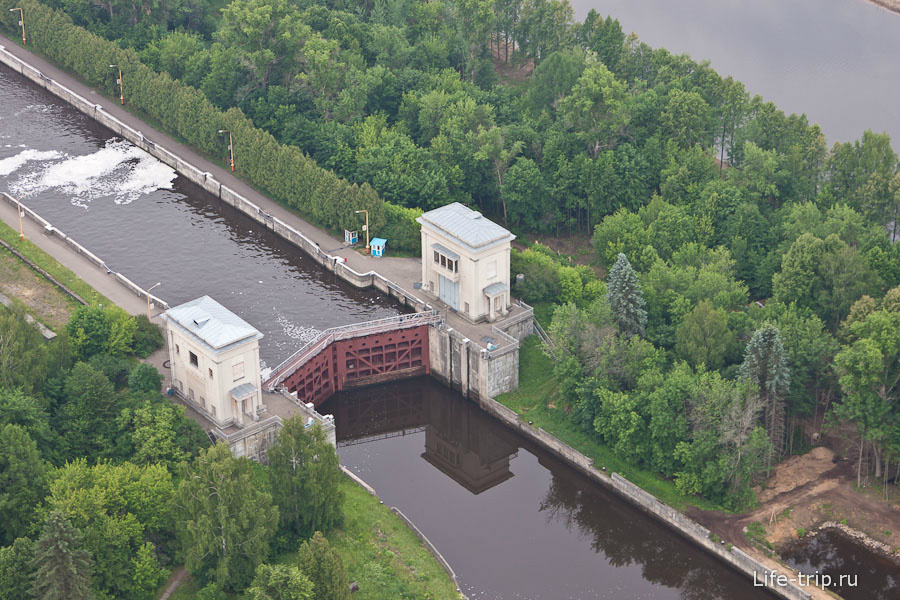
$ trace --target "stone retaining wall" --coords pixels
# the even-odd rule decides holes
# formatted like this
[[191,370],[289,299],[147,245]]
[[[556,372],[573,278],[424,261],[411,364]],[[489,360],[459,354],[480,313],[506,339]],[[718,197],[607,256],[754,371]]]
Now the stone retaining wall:
[[458,581],[455,573],[450,565],[439,551],[434,545],[404,513],[395,507],[391,507],[391,511],[401,519],[413,532],[431,553],[445,571],[450,577],[457,588],[457,592],[461,592],[458,585]]
[[[145,299],[149,296],[151,302],[168,309],[169,305],[157,296],[149,293],[120,273],[114,272],[107,266],[105,262],[73,239],[41,217],[35,212],[6,193],[0,193],[0,198],[16,208],[20,206],[25,216],[41,225],[46,233],[59,238],[77,253],[83,256],[97,267],[112,275],[120,284],[140,298]],[[53,278],[45,271],[35,265],[11,247],[6,246],[29,265],[47,278],[63,291],[84,305],[89,304],[74,292]]]
[[[534,442],[559,456],[569,464],[599,484],[611,490],[678,532],[689,540],[746,575],[751,583],[757,574],[761,576],[770,569],[738,548],[715,543],[711,538],[709,530],[684,515],[679,511],[662,502],[654,496],[616,473],[608,476],[594,466],[592,460],[544,430],[522,422],[520,415],[511,409],[493,399],[477,398],[482,409]],[[811,595],[795,584],[790,583],[785,586],[768,585],[768,590],[787,600],[809,600]]]
[[342,258],[323,252],[318,245],[288,224],[267,213],[255,204],[225,185],[215,180],[212,175],[199,169],[163,147],[145,138],[142,132],[135,130],[104,110],[100,105],[92,103],[7,51],[0,44],[0,63],[4,64],[68,103],[83,113],[156,158],[208,192],[270,229],[308,254],[320,264],[355,287],[362,288],[373,286],[418,311],[429,309],[428,305],[374,271],[360,273],[345,264]]

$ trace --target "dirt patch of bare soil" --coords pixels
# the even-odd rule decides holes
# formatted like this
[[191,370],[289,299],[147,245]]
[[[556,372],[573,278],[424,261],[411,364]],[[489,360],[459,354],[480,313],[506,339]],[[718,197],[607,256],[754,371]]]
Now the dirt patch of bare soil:
[[757,499],[764,504],[776,497],[819,478],[834,467],[834,460],[835,453],[831,450],[821,446],[815,448],[807,454],[792,457],[778,465],[764,487],[757,492]]
[[900,0],[869,0],[873,3],[896,13],[900,13]]
[[0,293],[23,303],[30,314],[52,329],[59,331],[68,320],[72,307],[67,297],[51,283],[31,270],[17,258],[4,249],[0,249]]
[[[887,501],[882,499],[879,491],[872,489],[856,490],[856,472],[852,461],[834,461],[835,452],[827,448],[817,447],[805,455],[793,457],[778,465],[765,485],[758,491],[759,507],[744,514],[728,514],[718,511],[687,510],[688,515],[705,526],[725,541],[739,547],[764,563],[785,570],[784,565],[777,564],[777,549],[828,521],[845,525],[893,549],[893,559],[900,562],[900,493],[894,492],[892,499]],[[746,533],[748,527],[756,523],[762,526],[764,537],[752,543]],[[814,598],[833,598],[829,593],[812,586],[805,586]]]
[[754,510],[743,514],[728,514],[718,511],[690,510],[689,515],[728,542],[745,549],[760,549],[750,543],[744,532],[748,525],[757,522],[763,526],[766,540],[775,549],[828,521],[840,522],[896,549],[900,549],[900,494],[896,494],[888,501],[882,499],[874,489],[855,489],[856,477],[854,466],[848,461],[832,462],[834,454],[830,449],[818,447],[806,455],[794,457],[777,466],[764,489],[759,491],[760,506]]

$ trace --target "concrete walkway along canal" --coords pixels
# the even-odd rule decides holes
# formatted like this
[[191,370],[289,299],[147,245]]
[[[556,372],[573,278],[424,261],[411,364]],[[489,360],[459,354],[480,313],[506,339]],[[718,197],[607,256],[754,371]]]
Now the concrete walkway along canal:
[[[333,400],[332,413],[349,425],[370,425],[368,433],[340,446],[342,461],[372,484],[387,503],[400,507],[437,546],[456,570],[466,593],[475,598],[759,598],[751,583],[651,519],[585,480],[442,386],[427,379],[381,387],[369,388]],[[143,286],[163,280],[166,300],[173,304],[208,292],[265,332],[262,356],[271,365],[306,336],[323,327],[398,313],[398,308],[378,294],[354,291],[251,221],[162,169],[85,118],[7,72],[0,70],[0,103],[12,113],[0,121],[0,166],[6,170],[3,188],[23,196],[30,205]]]

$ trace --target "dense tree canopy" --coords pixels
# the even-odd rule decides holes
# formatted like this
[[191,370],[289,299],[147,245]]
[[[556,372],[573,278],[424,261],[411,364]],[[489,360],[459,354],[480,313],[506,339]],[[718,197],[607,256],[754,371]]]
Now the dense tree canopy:
[[245,457],[235,459],[227,445],[220,443],[200,453],[191,467],[185,470],[175,498],[178,517],[178,532],[188,569],[195,573],[208,573],[225,589],[233,590],[242,589],[250,582],[256,569],[267,556],[271,539],[277,527],[279,515],[278,508],[273,505],[271,494],[254,483],[250,461]]

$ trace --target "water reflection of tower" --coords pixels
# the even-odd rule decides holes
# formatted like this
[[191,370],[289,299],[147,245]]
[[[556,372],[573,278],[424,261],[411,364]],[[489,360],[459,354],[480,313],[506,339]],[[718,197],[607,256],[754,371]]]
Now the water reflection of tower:
[[427,403],[428,419],[425,437],[425,452],[420,456],[474,494],[479,494],[511,478],[510,461],[517,456],[518,445],[506,429],[492,422],[470,402],[460,399],[436,399]]
[[340,392],[320,407],[320,411],[334,414],[338,447],[349,446],[425,432],[425,450],[421,457],[474,494],[479,494],[512,477],[510,462],[517,455],[518,447],[515,437],[507,429],[485,414],[475,405],[427,377]]

